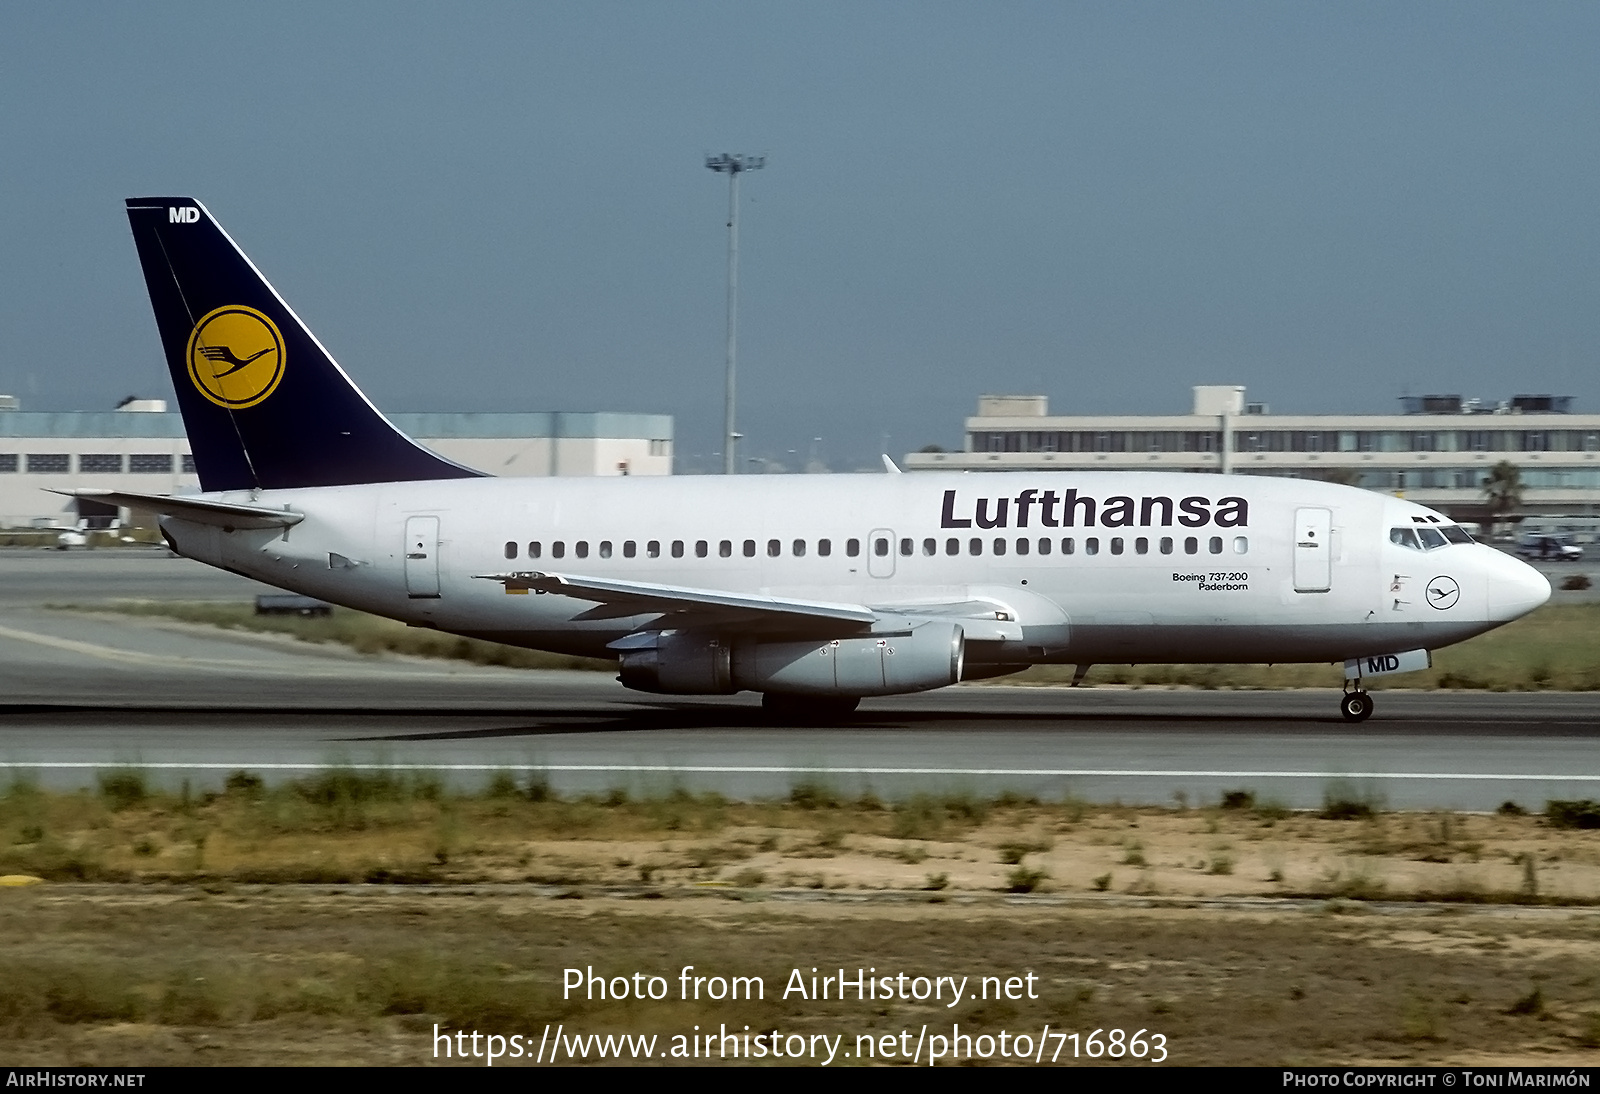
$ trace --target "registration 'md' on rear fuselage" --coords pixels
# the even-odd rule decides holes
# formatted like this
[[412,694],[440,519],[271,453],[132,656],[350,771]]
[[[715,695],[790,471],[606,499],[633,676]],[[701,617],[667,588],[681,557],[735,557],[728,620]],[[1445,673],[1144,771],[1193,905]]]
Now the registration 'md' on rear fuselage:
[[1357,664],[1347,718],[1371,712],[1356,659],[1445,647],[1527,613],[1550,595],[1536,570],[1472,539],[1442,515],[1400,499],[1335,484],[1244,476],[1111,472],[571,479],[497,479],[443,460],[392,429],[198,202],[178,198],[132,199],[128,210],[205,493],[194,498],[153,498],[103,490],[97,495],[161,510],[164,530],[179,553],[296,591],[411,623],[522,646],[617,659],[629,686],[683,694],[759,690],[771,699],[852,705],[859,696],[925,689],[1041,663],[1349,661]]

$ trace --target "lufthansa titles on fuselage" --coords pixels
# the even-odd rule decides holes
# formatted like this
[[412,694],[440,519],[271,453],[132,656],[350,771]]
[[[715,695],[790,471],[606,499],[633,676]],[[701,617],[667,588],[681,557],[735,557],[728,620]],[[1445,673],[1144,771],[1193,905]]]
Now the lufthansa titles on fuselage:
[[1027,487],[1012,497],[981,497],[964,502],[956,489],[944,490],[941,528],[1028,528],[1035,517],[1040,527],[1173,527],[1199,528],[1214,525],[1223,528],[1248,527],[1248,500],[1230,495],[1216,500],[1198,494],[1175,499],[1169,496],[1110,496],[1102,499],[1080,494],[1075,487],[1060,492]]

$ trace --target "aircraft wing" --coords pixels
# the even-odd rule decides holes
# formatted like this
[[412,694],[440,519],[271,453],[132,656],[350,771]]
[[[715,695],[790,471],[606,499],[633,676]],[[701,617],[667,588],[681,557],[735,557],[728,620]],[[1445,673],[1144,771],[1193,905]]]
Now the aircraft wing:
[[51,491],[59,494],[154,512],[200,523],[233,528],[263,528],[292,526],[304,520],[304,514],[288,510],[197,497],[161,495],[102,489],[75,489]]
[[866,629],[880,618],[880,614],[860,605],[831,603],[543,572],[516,572],[474,575],[481,579],[499,581],[510,591],[530,590],[597,602],[599,607],[577,618],[598,619],[653,614],[683,617],[665,626],[769,624],[773,629],[837,631],[851,633]]
[[498,581],[510,591],[534,591],[596,602],[598,606],[578,619],[599,619],[655,614],[671,617],[652,624],[651,631],[669,627],[734,625],[786,632],[852,634],[879,624],[913,624],[937,617],[961,622],[972,639],[1021,638],[1013,614],[992,601],[866,605],[825,602],[542,572],[515,572],[476,575],[480,579]]

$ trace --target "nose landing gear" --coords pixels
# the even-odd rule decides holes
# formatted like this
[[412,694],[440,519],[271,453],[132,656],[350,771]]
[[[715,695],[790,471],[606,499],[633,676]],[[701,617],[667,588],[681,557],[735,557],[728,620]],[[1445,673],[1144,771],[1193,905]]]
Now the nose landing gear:
[[1340,708],[1345,721],[1360,722],[1366,720],[1374,711],[1374,702],[1369,692],[1360,689],[1358,681],[1354,690],[1349,689],[1347,681],[1347,688],[1341,698]]

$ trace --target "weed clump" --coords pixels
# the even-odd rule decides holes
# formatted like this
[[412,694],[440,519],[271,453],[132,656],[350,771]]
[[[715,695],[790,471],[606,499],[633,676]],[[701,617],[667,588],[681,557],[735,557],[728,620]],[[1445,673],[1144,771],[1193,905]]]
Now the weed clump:
[[1047,871],[1019,865],[1008,874],[1006,891],[1019,894],[1032,892],[1039,888],[1049,875]]
[[978,800],[969,793],[956,793],[939,796],[918,794],[898,804],[892,813],[890,835],[900,839],[936,839],[943,833],[948,825],[957,824],[967,826],[981,824],[989,814],[989,803]]
[[230,773],[226,778],[224,784],[224,793],[231,795],[235,795],[253,799],[260,797],[264,790],[264,782],[260,775],[241,770]]
[[1538,1016],[1544,1013],[1545,1007],[1541,988],[1535,985],[1529,993],[1513,1002],[1503,1013],[1513,1016]]
[[101,774],[97,778],[100,794],[113,811],[123,811],[143,802],[148,795],[148,789],[144,773],[130,767]]
[[1600,828],[1600,803],[1590,799],[1582,800],[1550,800],[1546,802],[1545,817],[1551,827],[1569,829],[1593,829]]
[[1337,820],[1370,819],[1379,811],[1380,804],[1372,794],[1359,791],[1349,784],[1341,781],[1328,786],[1324,794],[1324,806],[1320,815],[1325,819]]
[[1053,845],[1047,841],[1012,841],[999,845],[1000,862],[1007,865],[1019,865],[1025,856],[1030,853],[1049,851]]
[[807,811],[825,808],[838,808],[841,804],[841,799],[838,793],[821,782],[813,780],[806,780],[792,785],[789,796],[790,804]]

